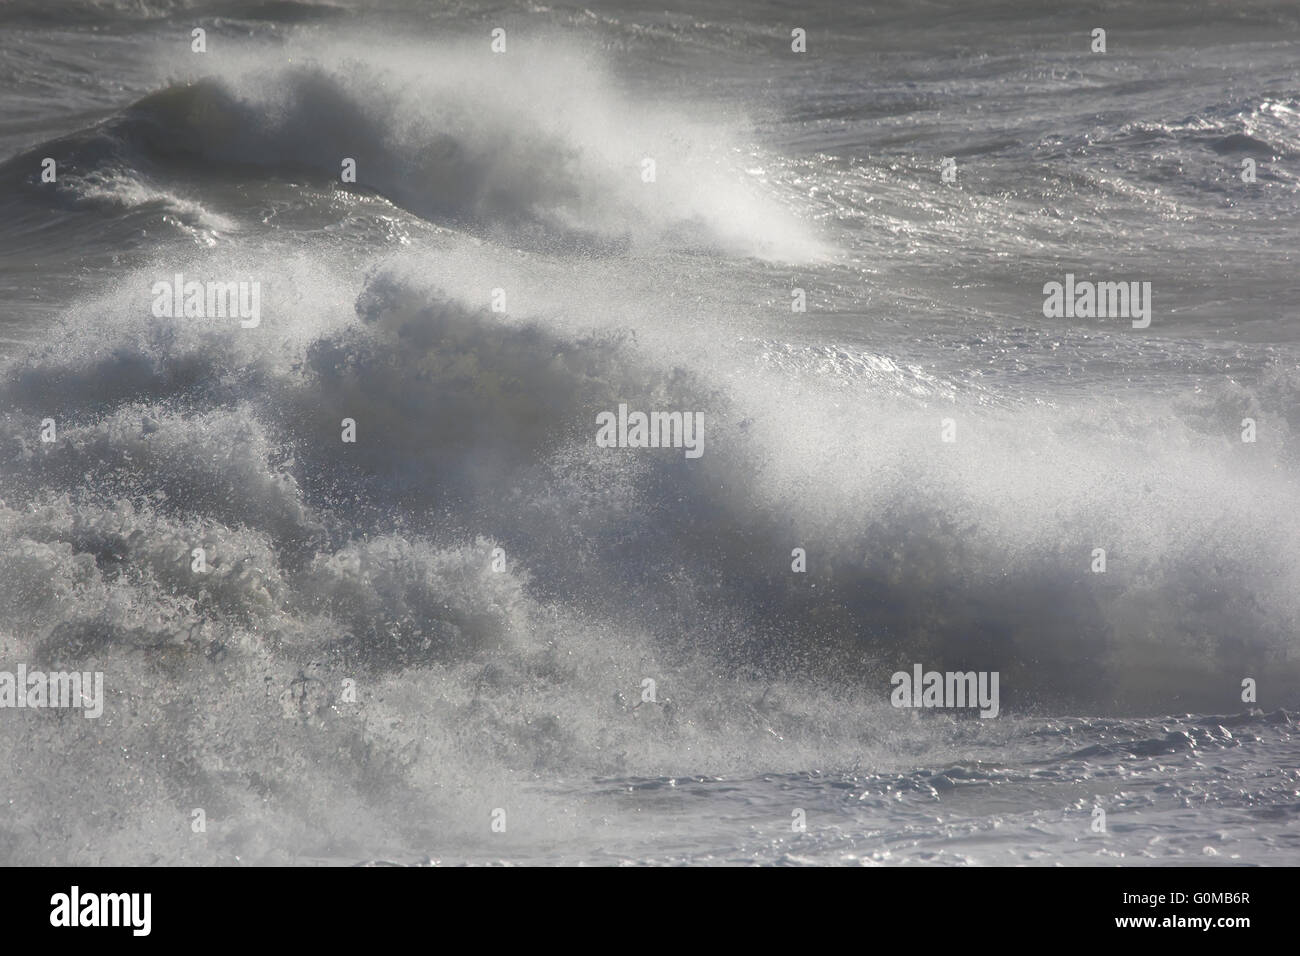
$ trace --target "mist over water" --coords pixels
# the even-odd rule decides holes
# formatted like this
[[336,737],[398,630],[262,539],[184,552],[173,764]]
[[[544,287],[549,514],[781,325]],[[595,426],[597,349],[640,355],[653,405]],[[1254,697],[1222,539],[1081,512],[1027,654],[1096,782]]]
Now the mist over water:
[[[85,3],[53,13],[36,3],[0,7],[0,448],[0,666],[104,673],[105,714],[0,708],[0,862],[95,863],[1207,863],[1295,864],[1300,682],[1297,270],[1300,15],[1287,3],[1099,5],[1063,13],[1035,3],[928,4],[887,11],[714,5],[473,9],[404,3]],[[914,667],[999,674],[999,714],[892,707],[891,676]],[[619,409],[702,413],[703,449],[597,447],[597,415]],[[1045,316],[1044,284],[1078,280],[1151,282],[1151,319]],[[155,283],[259,282],[260,321],[157,315]],[[1089,52],[1092,27],[1107,28],[1108,53]],[[790,52],[794,26],[807,28],[808,53]],[[193,27],[207,29],[207,53],[190,52]],[[1089,829],[1100,806],[1112,830]]]

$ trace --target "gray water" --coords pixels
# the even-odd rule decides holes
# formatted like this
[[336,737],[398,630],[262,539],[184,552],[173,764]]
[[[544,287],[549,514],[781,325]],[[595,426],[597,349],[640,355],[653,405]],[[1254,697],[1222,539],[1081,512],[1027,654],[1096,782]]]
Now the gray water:
[[[1298,595],[1300,8],[1283,2],[813,4],[471,4],[15,0],[0,9],[0,667],[104,673],[103,711],[0,709],[0,863],[273,863],[1296,864],[1300,859]],[[892,706],[892,674],[922,668],[999,675],[999,712]],[[619,407],[701,413],[704,449],[598,447],[597,415]],[[154,283],[187,280],[259,283],[258,321],[156,316]],[[1085,280],[1150,283],[1149,318],[1046,315],[1046,285]]]

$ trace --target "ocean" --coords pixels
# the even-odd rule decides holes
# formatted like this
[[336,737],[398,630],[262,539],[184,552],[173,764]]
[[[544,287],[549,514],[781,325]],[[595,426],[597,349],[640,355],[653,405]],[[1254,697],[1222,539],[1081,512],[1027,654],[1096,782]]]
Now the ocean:
[[0,865],[1295,865],[1300,862],[1300,6],[1281,0],[811,2],[424,3],[404,0],[10,0],[0,6],[0,776]]

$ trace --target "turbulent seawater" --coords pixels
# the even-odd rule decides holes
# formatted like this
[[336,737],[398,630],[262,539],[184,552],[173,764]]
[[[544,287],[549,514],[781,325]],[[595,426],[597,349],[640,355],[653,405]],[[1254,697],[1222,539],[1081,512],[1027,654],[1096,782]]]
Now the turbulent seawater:
[[[1029,2],[596,4],[13,0],[0,11],[0,667],[104,673],[104,712],[0,708],[0,863],[1300,864],[1300,506],[1300,8],[1290,1]],[[1000,674],[1000,714],[891,706],[891,674],[914,668]],[[702,412],[705,451],[597,447],[596,415],[617,408]],[[260,282],[260,323],[154,316],[153,285],[185,279]],[[1043,285],[1066,278],[1151,282],[1153,319],[1045,317]]]

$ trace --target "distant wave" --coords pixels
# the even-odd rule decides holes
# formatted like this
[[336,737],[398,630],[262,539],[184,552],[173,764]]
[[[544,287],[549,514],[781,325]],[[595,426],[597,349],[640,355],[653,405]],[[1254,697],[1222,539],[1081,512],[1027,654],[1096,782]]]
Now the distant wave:
[[[807,227],[735,172],[739,162],[716,130],[675,117],[638,118],[627,103],[600,89],[599,75],[584,59],[550,53],[541,71],[522,53],[500,68],[460,49],[440,51],[433,67],[409,60],[410,50],[383,66],[360,66],[340,57],[328,66],[259,67],[250,75],[175,85],[145,98],[98,127],[32,149],[0,166],[0,183],[14,187],[6,204],[25,203],[10,219],[48,202],[38,190],[40,161],[53,157],[77,201],[104,196],[103,180],[118,183],[114,197],[171,190],[167,181],[193,173],[228,180],[254,176],[374,192],[420,218],[522,245],[564,253],[619,254],[636,245],[666,245],[797,260],[817,255],[820,247]],[[344,158],[356,161],[356,185],[340,181]]]

